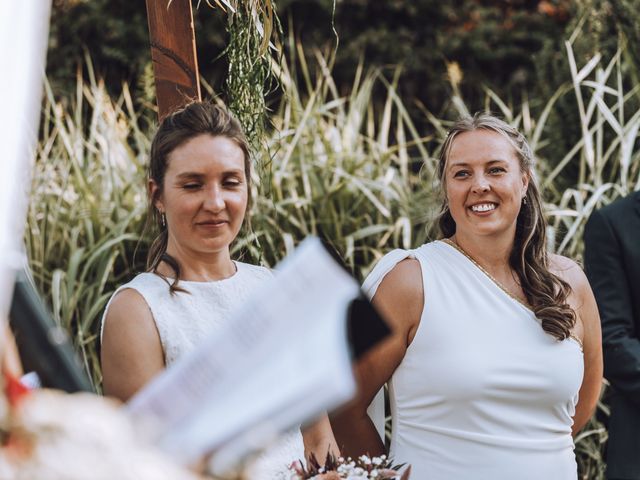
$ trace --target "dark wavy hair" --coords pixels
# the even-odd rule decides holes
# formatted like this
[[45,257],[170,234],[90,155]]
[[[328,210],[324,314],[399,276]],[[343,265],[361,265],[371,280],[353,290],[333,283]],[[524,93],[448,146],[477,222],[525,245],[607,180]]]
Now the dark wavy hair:
[[440,152],[438,170],[443,197],[442,207],[437,221],[443,237],[450,237],[456,233],[456,224],[450,212],[445,191],[445,167],[454,141],[459,134],[479,130],[488,130],[499,134],[506,138],[513,147],[520,164],[522,173],[527,174],[530,180],[517,220],[514,246],[509,258],[510,267],[516,272],[527,300],[545,332],[560,340],[568,338],[576,320],[576,314],[567,302],[571,289],[569,284],[549,270],[549,259],[546,247],[546,223],[542,210],[542,200],[534,175],[534,159],[532,151],[524,136],[515,128],[496,117],[486,113],[479,112],[472,117],[464,117],[457,121],[450,130]]
[[[158,187],[154,196],[150,192],[148,198],[147,224],[157,232],[148,252],[147,259],[147,270],[163,277],[169,284],[171,294],[181,291],[186,292],[178,285],[181,270],[179,262],[167,252],[168,230],[162,221],[162,215],[155,206],[155,202],[162,193],[165,175],[168,167],[170,153],[191,139],[200,135],[223,136],[235,142],[242,150],[244,157],[244,168],[248,192],[247,212],[251,205],[251,158],[249,145],[240,124],[225,107],[204,101],[195,101],[183,107],[164,118],[157,131],[151,144],[148,176]],[[173,281],[169,283],[168,279],[157,270],[162,261],[175,272]]]

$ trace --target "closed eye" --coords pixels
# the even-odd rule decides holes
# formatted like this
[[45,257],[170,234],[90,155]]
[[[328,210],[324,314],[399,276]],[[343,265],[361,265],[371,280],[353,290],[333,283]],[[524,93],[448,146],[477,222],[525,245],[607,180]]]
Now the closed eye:
[[222,180],[222,186],[229,188],[236,188],[244,184],[244,178],[240,175],[235,173],[231,173],[224,176]]
[[201,186],[201,184],[197,183],[187,183],[182,186],[183,189],[188,190],[196,190],[200,188]]

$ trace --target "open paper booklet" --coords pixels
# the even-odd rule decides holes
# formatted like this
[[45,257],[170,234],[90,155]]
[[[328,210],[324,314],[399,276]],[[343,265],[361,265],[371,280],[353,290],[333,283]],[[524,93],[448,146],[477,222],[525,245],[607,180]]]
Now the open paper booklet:
[[[127,408],[135,423],[161,448],[182,462],[191,463],[213,451],[216,472],[233,466],[248,453],[263,446],[280,433],[348,401],[355,393],[356,387],[352,372],[347,332],[347,315],[357,310],[362,320],[362,299],[355,309],[353,300],[360,296],[359,284],[331,257],[318,238],[308,238],[278,266],[275,278],[252,296],[252,300],[239,307],[236,315],[223,328],[203,341],[197,349],[155,379],[129,402]],[[389,332],[377,317],[376,338],[368,341],[374,343]],[[362,341],[354,341],[354,331],[349,331],[349,339],[362,348]]]

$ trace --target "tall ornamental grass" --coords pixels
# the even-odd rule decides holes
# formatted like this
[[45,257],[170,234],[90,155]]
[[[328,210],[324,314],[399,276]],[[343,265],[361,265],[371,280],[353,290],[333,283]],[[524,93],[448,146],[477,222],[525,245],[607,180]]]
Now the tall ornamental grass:
[[[630,63],[624,61],[624,52],[621,48],[614,57],[606,60],[596,55],[582,65],[578,64],[573,54],[571,41],[567,41],[565,45],[570,66],[571,80],[569,85],[575,98],[580,120],[581,138],[562,158],[547,158],[542,134],[538,135],[539,155],[544,166],[541,177],[542,190],[548,200],[547,211],[550,224],[550,235],[557,252],[581,261],[583,253],[583,237],[584,225],[593,211],[640,188],[640,153],[638,132],[640,128],[640,86],[631,80],[633,72]],[[596,419],[608,416],[608,406],[601,401],[598,405],[598,413],[576,439],[576,450],[582,479],[605,479],[603,451],[607,436],[606,428]],[[570,187],[561,190],[555,186],[561,183]]]
[[[570,42],[566,42],[566,47],[571,69],[571,87],[576,99],[582,135],[578,143],[558,161],[545,158],[543,149],[540,156],[546,161],[546,173],[542,181],[543,191],[549,196],[548,214],[557,242],[557,252],[581,260],[583,250],[582,237],[584,224],[594,210],[616,199],[640,188],[640,151],[638,143],[638,134],[640,127],[640,84],[629,82],[628,71],[620,50],[612,59],[605,61],[597,54],[584,65],[576,65]],[[569,178],[564,178],[564,184],[568,180],[572,187],[559,191],[555,186],[568,165],[573,165],[574,174]]]
[[[375,262],[391,248],[411,248],[424,242],[428,238],[426,226],[434,211],[432,180],[435,167],[427,147],[430,137],[422,137],[417,131],[402,101],[398,96],[395,82],[387,83],[377,70],[365,73],[361,67],[356,74],[350,93],[345,97],[338,93],[324,57],[317,55],[315,76],[310,70],[301,49],[296,66],[306,87],[301,91],[286,66],[280,74],[285,96],[272,120],[274,128],[261,159],[261,175],[258,196],[251,222],[254,231],[237,246],[250,248],[253,257],[272,265],[293,249],[294,245],[308,235],[321,236],[336,250],[358,279],[362,280]],[[378,111],[373,106],[378,95],[382,95],[383,105]]]
[[35,284],[46,300],[56,322],[70,333],[94,385],[99,388],[101,380],[97,349],[101,314],[109,296],[117,284],[127,279],[132,269],[132,254],[140,235],[145,204],[143,169],[149,142],[147,133],[139,129],[129,93],[126,87],[120,99],[114,101],[107,95],[103,84],[91,77],[88,83],[78,82],[76,94],[66,106],[55,100],[47,86],[43,112],[41,138],[37,155],[25,236],[26,248]]
[[[298,57],[278,71],[284,95],[271,116],[273,126],[262,151],[256,154],[254,203],[251,224],[234,245],[234,252],[251,261],[273,266],[306,235],[320,235],[332,245],[360,281],[380,257],[393,248],[413,248],[436,236],[433,223],[438,207],[435,159],[452,118],[441,119],[424,109],[431,131],[419,133],[397,91],[398,76],[388,80],[377,71],[357,70],[349,95],[340,95],[330,74],[331,61],[316,53],[311,67],[300,47],[293,47]],[[34,278],[58,323],[69,331],[97,388],[101,380],[97,351],[101,314],[113,289],[142,269],[148,238],[142,235],[146,201],[144,168],[153,131],[140,119],[150,112],[135,108],[125,85],[120,98],[109,99],[102,84],[90,76],[86,83],[79,80],[75,97],[62,102],[47,91],[25,241]],[[532,99],[516,106],[505,104],[496,93],[487,89],[486,106],[526,133],[538,158],[538,174],[546,204],[552,250],[579,260],[582,254],[582,230],[591,211],[640,186],[638,87],[628,88],[628,66],[622,51],[611,59],[593,58],[579,65],[568,41],[566,48],[571,67],[567,82],[549,99]],[[581,139],[568,151],[559,153],[546,139],[546,122],[557,100],[566,95],[574,99],[581,123]],[[602,452],[607,432],[595,417],[576,440],[581,478],[604,479]],[[459,113],[467,113],[452,73],[452,103]],[[607,417],[607,405],[599,404],[599,416]]]

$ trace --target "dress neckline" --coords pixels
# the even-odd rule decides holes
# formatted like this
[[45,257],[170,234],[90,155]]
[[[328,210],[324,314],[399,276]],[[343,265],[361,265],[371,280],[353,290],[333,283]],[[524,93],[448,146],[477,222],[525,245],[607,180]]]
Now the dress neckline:
[[493,283],[508,296],[517,302],[531,312],[534,313],[531,306],[518,297],[514,295],[510,292],[485,269],[474,259],[458,245],[449,239],[445,238],[446,239],[438,240],[448,245],[455,249],[465,257]]
[[[205,286],[215,284],[221,284],[226,282],[230,282],[238,278],[240,273],[241,273],[242,267],[241,268],[242,263],[235,260],[231,260],[235,267],[235,270],[233,274],[227,277],[216,280],[188,280],[180,279],[179,282],[185,284],[193,286],[201,285]],[[165,279],[172,282],[176,279],[174,277],[164,276],[152,271],[147,272]]]
[[[448,238],[437,241],[449,246],[458,252],[466,258],[496,286],[508,296],[530,312],[535,316],[535,314],[530,305],[526,303],[511,293],[499,282],[485,269],[459,246]],[[579,347],[582,352],[584,351],[582,341],[571,332],[568,339],[572,339]]]

